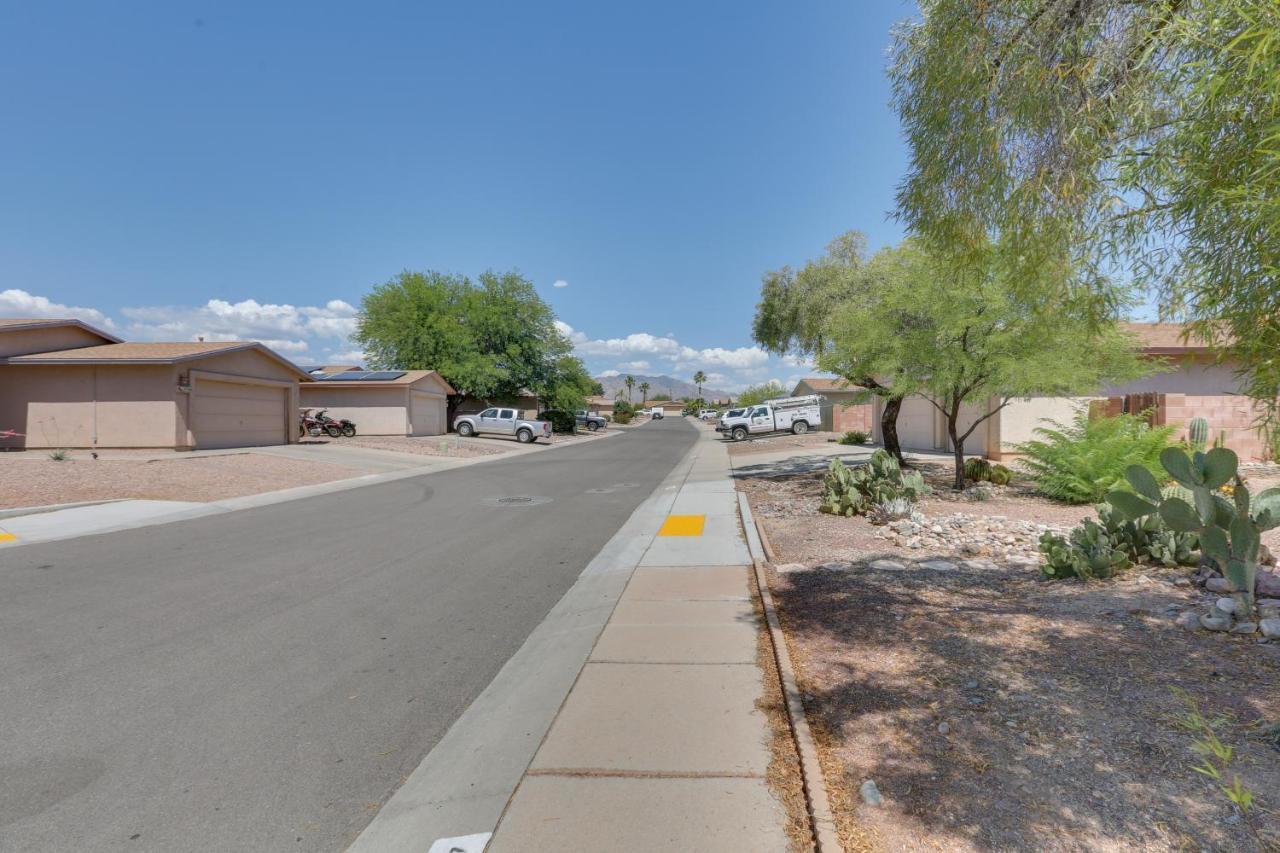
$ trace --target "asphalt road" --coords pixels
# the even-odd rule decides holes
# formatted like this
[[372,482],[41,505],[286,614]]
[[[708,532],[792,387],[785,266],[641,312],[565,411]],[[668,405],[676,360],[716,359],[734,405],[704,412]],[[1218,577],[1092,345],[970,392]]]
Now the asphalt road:
[[[133,530],[5,550],[0,557],[0,851],[337,851],[345,848],[539,623],[591,559],[692,445],[698,433],[682,419],[671,418],[604,440],[256,509]],[[548,496],[546,503],[492,507],[485,501],[508,496]],[[586,489],[629,484],[603,495]]]

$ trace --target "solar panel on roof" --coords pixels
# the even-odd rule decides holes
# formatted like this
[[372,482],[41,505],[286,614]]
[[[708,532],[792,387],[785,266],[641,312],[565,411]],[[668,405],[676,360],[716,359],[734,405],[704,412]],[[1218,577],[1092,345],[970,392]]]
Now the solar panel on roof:
[[359,377],[361,380],[382,381],[388,381],[397,379],[405,375],[406,371],[373,371],[364,373]]

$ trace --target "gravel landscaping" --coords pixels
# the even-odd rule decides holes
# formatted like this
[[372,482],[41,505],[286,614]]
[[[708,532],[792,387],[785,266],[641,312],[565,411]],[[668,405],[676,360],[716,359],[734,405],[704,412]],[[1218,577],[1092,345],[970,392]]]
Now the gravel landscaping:
[[[1194,569],[1140,566],[1109,582],[1048,581],[1041,578],[1036,541],[1043,530],[1068,530],[1094,510],[1047,501],[1018,480],[978,502],[948,491],[949,466],[923,466],[934,493],[919,504],[923,516],[891,527],[871,525],[864,517],[820,516],[821,473],[740,479],[776,555],[769,575],[815,731],[845,844],[849,850],[1259,850],[1257,835],[1280,831],[1280,641],[1200,630],[1195,618],[1216,595],[1193,584]],[[1193,725],[1196,709],[1215,736],[1234,750],[1230,770],[1256,798],[1251,820],[1244,817],[1215,783],[1193,769],[1204,761],[1194,748],[1206,727]],[[1278,479],[1275,467],[1243,471],[1258,490]],[[1277,549],[1277,530],[1266,537]]]
[[333,464],[285,458],[250,452],[228,455],[158,459],[131,458],[91,459],[87,452],[73,451],[70,459],[56,462],[46,456],[34,460],[27,454],[0,454],[0,509],[110,499],[136,499],[210,501],[332,481],[358,476],[365,472]]

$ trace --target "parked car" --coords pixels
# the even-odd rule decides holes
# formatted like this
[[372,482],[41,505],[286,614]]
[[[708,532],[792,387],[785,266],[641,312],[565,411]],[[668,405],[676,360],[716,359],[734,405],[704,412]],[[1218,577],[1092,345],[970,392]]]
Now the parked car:
[[585,410],[579,410],[575,415],[575,420],[578,426],[583,427],[592,432],[605,428],[608,422],[603,416],[591,413]]
[[797,435],[806,433],[812,427],[821,424],[821,395],[808,395],[800,397],[780,398],[740,410],[740,414],[733,416],[732,412],[721,418],[715,430],[728,434],[735,441],[745,440],[749,435],[760,435],[788,431]]
[[550,421],[522,418],[515,409],[493,407],[474,415],[462,415],[455,418],[454,427],[458,434],[464,437],[483,434],[512,435],[521,443],[535,442],[540,437],[551,438],[552,426]]
[[699,412],[698,417],[700,420],[707,421],[716,421],[719,417],[719,412],[713,409],[704,409]]

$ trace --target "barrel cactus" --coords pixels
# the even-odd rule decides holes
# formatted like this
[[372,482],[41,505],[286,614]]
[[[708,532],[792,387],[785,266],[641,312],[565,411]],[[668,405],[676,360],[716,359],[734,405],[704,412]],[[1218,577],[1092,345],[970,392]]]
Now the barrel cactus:
[[1208,440],[1209,425],[1207,420],[1201,416],[1191,419],[1188,425],[1188,443],[1192,450],[1199,452],[1204,452],[1207,446]]
[[[1253,497],[1238,475],[1238,459],[1235,453],[1226,448],[1214,448],[1207,453],[1195,452],[1191,455],[1178,448],[1167,448],[1160,455],[1161,464],[1178,485],[1190,492],[1191,502],[1179,496],[1166,497],[1151,472],[1140,466],[1131,466],[1125,473],[1133,492],[1119,490],[1109,493],[1108,502],[1126,516],[1136,520],[1158,513],[1168,528],[1176,532],[1196,534],[1202,552],[1230,583],[1242,612],[1252,613],[1262,533],[1280,525],[1280,487],[1268,489]],[[1218,491],[1232,480],[1235,487],[1230,501]]]

